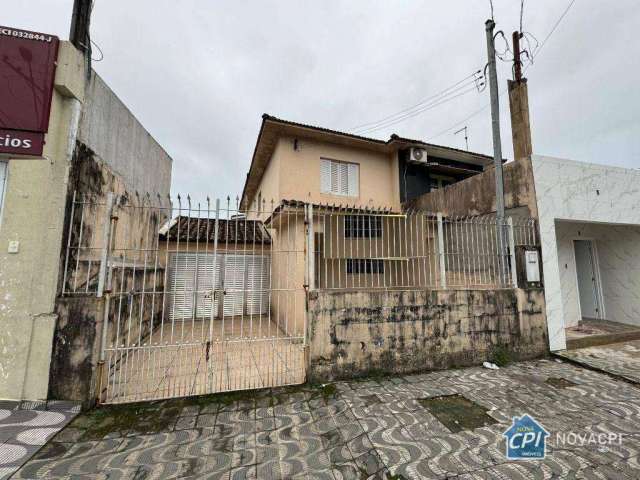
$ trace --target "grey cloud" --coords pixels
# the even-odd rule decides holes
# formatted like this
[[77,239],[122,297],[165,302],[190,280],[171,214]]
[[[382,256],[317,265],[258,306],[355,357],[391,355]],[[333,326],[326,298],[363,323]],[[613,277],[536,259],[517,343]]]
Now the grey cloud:
[[[228,0],[206,1],[96,0],[92,34],[106,55],[95,67],[148,129],[174,157],[174,192],[192,192],[196,198],[240,193],[250,160],[263,112],[289,119],[340,129],[381,118],[445,88],[486,64],[484,23],[489,13],[488,1],[452,0],[445,2],[372,1]],[[640,22],[640,5],[635,0],[578,0],[528,71],[534,147],[539,153],[629,167],[640,167],[640,133],[637,56],[639,43],[634,39]],[[385,139],[392,132],[427,140],[487,104],[489,92],[469,94],[402,123],[371,134]],[[32,0],[3,5],[3,23],[67,36],[71,0]],[[529,0],[525,2],[525,29],[543,40],[566,6],[569,0]],[[492,153],[488,108],[468,121],[471,149]],[[496,20],[509,39],[519,22],[519,0],[494,0]],[[505,94],[500,98],[504,155],[511,156],[508,104]],[[433,142],[461,147],[464,140],[450,131]],[[501,89],[505,89],[511,65],[499,63]]]

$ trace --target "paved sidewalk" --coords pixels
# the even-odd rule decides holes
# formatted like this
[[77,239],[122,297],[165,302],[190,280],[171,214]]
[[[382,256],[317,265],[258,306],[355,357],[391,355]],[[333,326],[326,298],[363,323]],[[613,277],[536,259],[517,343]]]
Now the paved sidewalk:
[[0,480],[6,479],[16,472],[20,466],[26,462],[50,439],[67,425],[80,411],[80,407],[68,402],[24,402],[0,401]]
[[[148,479],[153,478],[269,479],[273,478],[354,479],[448,478],[473,479],[614,478],[627,479],[640,478],[640,390],[635,386],[586,369],[550,360],[519,363],[497,371],[475,368],[353,382],[342,382],[322,387],[293,388],[96,410],[75,420],[16,474],[14,478]],[[502,433],[510,426],[512,418],[527,413],[534,416],[550,433],[545,461],[509,461],[505,459]],[[609,445],[577,442],[578,436],[611,432],[623,434],[622,442]],[[560,445],[557,434],[574,432],[573,441]]]
[[583,365],[603,371],[620,377],[632,382],[640,384],[640,340],[633,340],[620,343],[561,351],[556,353],[556,355],[569,359]]

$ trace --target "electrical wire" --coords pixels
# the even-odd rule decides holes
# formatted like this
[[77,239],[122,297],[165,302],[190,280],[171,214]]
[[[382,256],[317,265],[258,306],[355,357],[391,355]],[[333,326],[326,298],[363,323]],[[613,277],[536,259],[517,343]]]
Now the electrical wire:
[[[403,115],[403,116],[396,118],[385,123],[365,130],[358,133],[359,134],[370,133],[400,123],[441,105],[449,102],[461,96],[474,91],[478,91],[478,89],[474,82],[472,87],[452,96],[447,96],[439,100],[426,105],[419,109]],[[480,85],[484,86],[484,82]]]
[[552,29],[542,42],[536,52],[535,56],[537,56],[540,52],[549,39],[553,34],[556,30],[559,25],[572,7],[576,0],[571,0],[569,4],[562,14],[559,18],[554,25]]
[[[575,2],[577,0],[571,0],[566,8],[554,25],[549,33],[542,42],[535,52],[535,56],[532,52],[532,59],[538,56],[542,48],[553,34],[569,11]],[[478,110],[472,113],[467,117],[426,140],[430,141],[441,136],[478,115],[491,106],[489,103]],[[504,89],[498,93],[498,97],[501,97],[508,89]],[[537,44],[537,39],[531,34],[529,34],[534,40]],[[524,71],[533,63],[532,61],[529,65],[525,66]]]
[[421,100],[415,104],[375,121],[357,125],[351,128],[350,131],[366,130],[370,127],[380,124],[405,113],[418,108],[428,102],[430,102],[446,94],[451,90],[463,83],[468,82],[472,77],[476,82],[477,75],[480,74],[480,70],[479,70],[467,76],[441,91],[435,94]]

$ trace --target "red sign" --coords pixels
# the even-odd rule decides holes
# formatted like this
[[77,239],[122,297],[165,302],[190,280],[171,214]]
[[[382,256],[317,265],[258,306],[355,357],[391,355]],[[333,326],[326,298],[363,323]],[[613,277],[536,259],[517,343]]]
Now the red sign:
[[13,155],[41,156],[44,143],[44,135],[48,129],[51,103],[59,40],[55,36],[0,26],[0,152]]
[[5,153],[26,156],[41,156],[43,152],[44,142],[44,133],[13,130],[0,129],[0,152]]

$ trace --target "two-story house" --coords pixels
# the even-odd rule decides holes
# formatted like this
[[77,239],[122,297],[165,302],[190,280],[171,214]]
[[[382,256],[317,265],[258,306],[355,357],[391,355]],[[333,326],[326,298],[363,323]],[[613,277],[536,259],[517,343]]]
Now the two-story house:
[[[305,289],[317,287],[323,289],[375,288],[394,289],[419,284],[419,277],[430,277],[434,283],[439,275],[435,257],[428,255],[435,232],[432,223],[403,215],[403,205],[414,198],[482,172],[492,164],[492,158],[485,155],[430,144],[393,135],[386,141],[368,138],[323,128],[296,123],[264,115],[239,207],[248,217],[262,220],[271,232],[271,311],[280,326],[289,334],[300,334],[304,328]],[[305,264],[306,251],[314,251],[312,266]],[[313,233],[309,237],[309,224]]]

